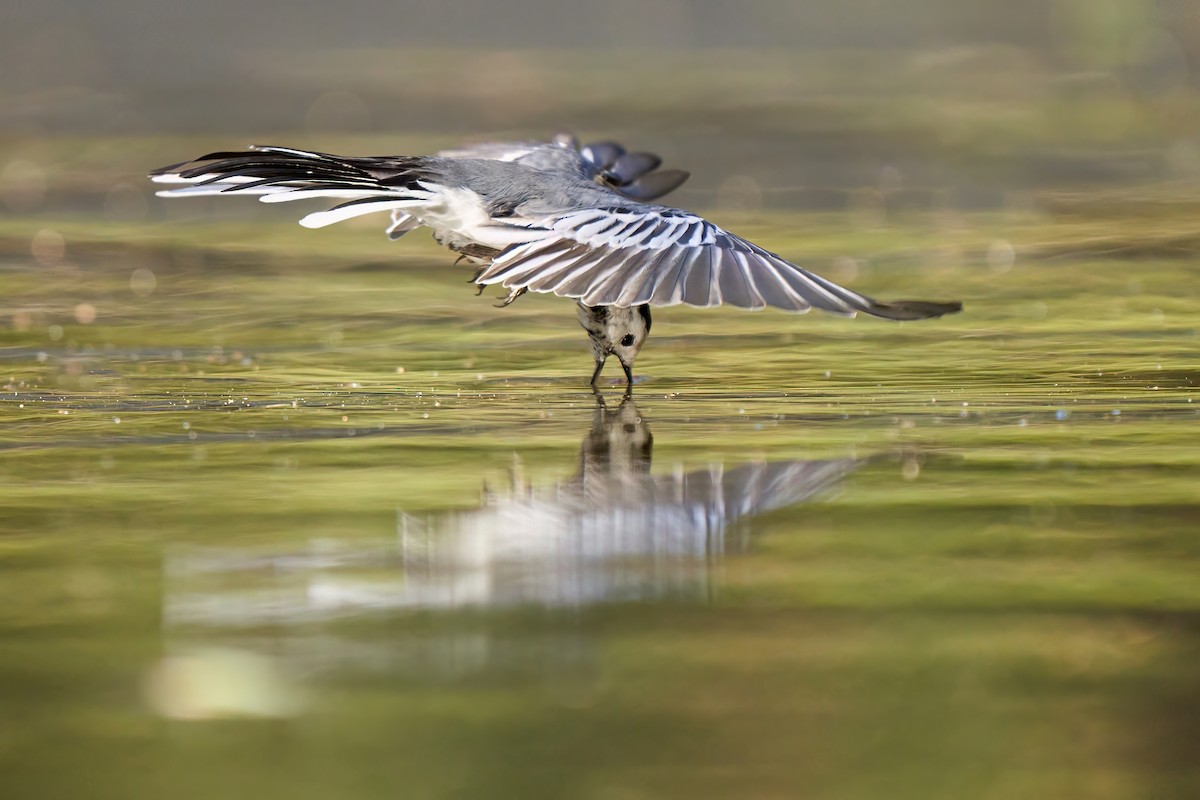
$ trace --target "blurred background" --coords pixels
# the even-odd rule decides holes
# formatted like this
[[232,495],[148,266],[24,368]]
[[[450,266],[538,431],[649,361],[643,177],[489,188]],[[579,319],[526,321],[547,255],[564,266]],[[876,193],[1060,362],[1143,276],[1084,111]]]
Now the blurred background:
[[[0,0],[0,795],[7,798],[569,798],[575,800],[666,798],[1194,798],[1200,795],[1200,595],[1197,256],[1200,242],[1200,4],[1193,0],[616,0],[612,2]],[[561,129],[654,152],[693,177],[669,200],[871,296],[964,299],[965,313],[921,324],[677,308],[658,310],[632,405],[597,401],[584,384],[592,365],[568,302],[538,295],[497,310],[424,234],[389,242],[375,216],[312,232],[296,226],[297,208],[226,199],[158,200],[146,172],[215,150],[274,143],[348,154],[421,154],[477,139],[544,138]]]
[[[223,0],[201,4],[124,0],[95,4],[51,0],[36,4],[6,3],[0,38],[0,129],[4,142],[3,199],[11,212],[107,200],[111,214],[138,214],[141,174],[156,158],[175,161],[194,153],[185,146],[157,146],[159,137],[193,137],[199,149],[267,141],[376,153],[419,152],[481,137],[545,136],[564,127],[587,137],[627,137],[697,174],[677,203],[705,206],[776,206],[843,209],[885,194],[890,206],[922,208],[1027,208],[1038,190],[1079,191],[1197,179],[1200,174],[1200,12],[1191,0],[1015,0],[1001,4],[947,0],[709,3],[656,0],[588,4],[472,2],[239,3]],[[132,183],[108,198],[115,177]]]

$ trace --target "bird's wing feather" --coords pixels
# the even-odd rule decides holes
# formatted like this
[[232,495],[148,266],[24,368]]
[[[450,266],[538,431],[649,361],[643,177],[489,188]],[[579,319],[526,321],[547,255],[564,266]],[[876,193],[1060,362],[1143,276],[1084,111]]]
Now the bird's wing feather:
[[724,304],[757,310],[768,306],[799,312],[815,308],[849,316],[859,312],[895,319],[919,319],[957,311],[961,304],[908,301],[882,303],[820,277],[689,212],[662,207],[593,208],[556,215],[533,224],[547,231],[543,238],[505,250],[475,279],[478,284],[495,284],[575,298],[587,305],[689,305],[706,307]]
[[394,241],[420,226],[420,221],[414,216],[401,209],[396,209],[391,212],[391,223],[386,231],[389,238]]
[[420,182],[427,177],[428,159],[380,157],[340,157],[317,152],[270,146],[258,146],[247,151],[212,153],[189,162],[162,168],[151,175],[154,182],[182,187],[158,192],[159,196],[172,197],[235,193],[256,196],[264,203],[278,203],[320,198],[345,201],[330,209],[305,216],[300,223],[306,227],[315,228],[374,212],[392,210],[403,220],[398,228],[395,223],[389,232],[415,227],[415,221],[402,210],[416,206],[430,198],[430,193]]

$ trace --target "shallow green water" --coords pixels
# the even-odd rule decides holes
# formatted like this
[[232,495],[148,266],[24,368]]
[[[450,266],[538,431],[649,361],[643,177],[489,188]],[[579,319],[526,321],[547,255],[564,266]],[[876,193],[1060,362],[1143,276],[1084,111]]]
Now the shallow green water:
[[[879,297],[964,298],[965,314],[924,324],[665,308],[657,314],[631,405],[611,386],[601,407],[585,385],[591,362],[569,302],[535,296],[496,310],[428,243],[389,244],[376,232],[172,223],[126,230],[76,221],[9,221],[1,278],[0,421],[0,764],[16,797],[208,797],[218,793],[266,797],[912,797],[1195,797],[1200,599],[1200,398],[1194,265],[1186,259],[1100,257],[1111,223],[1033,224],[979,217],[947,231],[920,217],[879,230],[842,217],[801,217],[730,221],[768,246]],[[47,225],[66,235],[66,257],[37,264],[16,232]],[[1016,262],[984,257],[1000,238],[1016,246]]]

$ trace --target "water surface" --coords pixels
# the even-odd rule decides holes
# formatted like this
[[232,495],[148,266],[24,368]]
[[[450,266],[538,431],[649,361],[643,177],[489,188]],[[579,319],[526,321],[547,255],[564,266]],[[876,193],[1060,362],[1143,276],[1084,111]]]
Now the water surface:
[[658,312],[631,402],[607,384],[599,400],[585,385],[592,364],[569,302],[536,296],[496,310],[429,244],[390,245],[377,233],[173,224],[132,231],[60,220],[64,254],[39,260],[15,237],[3,260],[0,459],[0,762],[12,797],[208,797],[219,791],[267,797],[1194,797],[1200,603],[1198,337],[1192,264],[1172,256],[1088,251],[1097,234],[1137,246],[1162,233],[973,218],[949,232],[920,217],[877,229],[843,217],[733,219],[730,226],[875,296],[963,297],[966,313],[926,324],[679,309]]

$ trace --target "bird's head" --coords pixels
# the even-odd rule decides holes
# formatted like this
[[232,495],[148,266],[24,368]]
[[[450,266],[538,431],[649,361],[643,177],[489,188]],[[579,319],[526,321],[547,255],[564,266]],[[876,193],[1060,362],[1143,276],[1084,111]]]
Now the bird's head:
[[636,307],[624,309],[612,309],[612,311],[625,313],[610,313],[607,332],[611,352],[619,359],[632,385],[632,367],[649,334],[651,326],[651,318],[648,304]]

